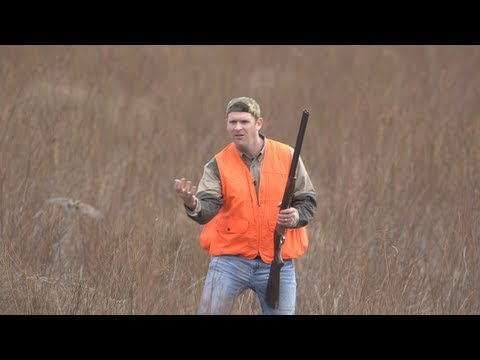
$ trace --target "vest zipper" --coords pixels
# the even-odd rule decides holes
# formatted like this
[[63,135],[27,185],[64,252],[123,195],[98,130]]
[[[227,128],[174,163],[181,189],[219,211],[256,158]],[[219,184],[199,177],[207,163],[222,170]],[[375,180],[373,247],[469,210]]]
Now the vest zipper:
[[256,198],[258,207],[260,207],[259,199],[257,189],[256,185],[257,186],[256,180],[253,180],[254,187],[255,191]]

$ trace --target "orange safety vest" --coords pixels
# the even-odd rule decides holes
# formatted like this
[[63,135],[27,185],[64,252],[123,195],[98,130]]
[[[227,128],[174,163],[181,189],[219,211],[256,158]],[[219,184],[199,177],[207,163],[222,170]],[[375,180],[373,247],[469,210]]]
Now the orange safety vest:
[[[291,160],[291,153],[288,146],[274,140],[266,139],[265,149],[258,196],[256,192],[251,173],[241,157],[233,143],[226,146],[222,151],[215,155],[221,179],[224,202],[217,215],[205,224],[200,235],[200,245],[213,256],[220,255],[240,255],[251,260],[259,254],[264,262],[271,263],[273,259],[273,236],[279,210],[278,206],[282,199],[288,177]],[[285,242],[281,249],[282,259],[294,259],[300,257],[308,247],[308,238],[306,227],[285,230]]]

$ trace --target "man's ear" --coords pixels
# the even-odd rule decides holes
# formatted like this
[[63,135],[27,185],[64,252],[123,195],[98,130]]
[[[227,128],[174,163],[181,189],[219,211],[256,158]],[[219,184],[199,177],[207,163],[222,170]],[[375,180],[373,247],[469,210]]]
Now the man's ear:
[[256,124],[259,131],[262,128],[263,124],[263,119],[264,118],[260,117],[256,120]]

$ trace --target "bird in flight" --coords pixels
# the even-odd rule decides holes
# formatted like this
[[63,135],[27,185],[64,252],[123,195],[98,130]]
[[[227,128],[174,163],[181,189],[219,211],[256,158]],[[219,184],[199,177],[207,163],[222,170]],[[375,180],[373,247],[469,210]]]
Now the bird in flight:
[[69,214],[75,214],[78,212],[85,214],[96,219],[101,219],[105,216],[101,212],[90,205],[82,202],[81,201],[63,197],[56,197],[48,200],[47,199],[47,203],[52,204],[58,204],[63,206]]

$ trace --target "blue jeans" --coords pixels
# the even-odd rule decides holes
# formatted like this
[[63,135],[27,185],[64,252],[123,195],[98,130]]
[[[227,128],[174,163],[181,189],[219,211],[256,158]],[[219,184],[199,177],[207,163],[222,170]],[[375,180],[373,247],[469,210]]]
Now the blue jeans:
[[250,289],[256,293],[259,299],[263,314],[268,315],[293,315],[295,312],[296,300],[296,280],[294,260],[286,260],[280,272],[280,288],[279,305],[278,309],[271,308],[266,302],[266,291],[270,269],[270,265],[263,262],[260,258],[251,260],[238,256],[222,255],[224,256],[212,256],[206,279],[197,314],[201,315],[210,314],[228,314],[232,309],[235,299],[245,290]]

